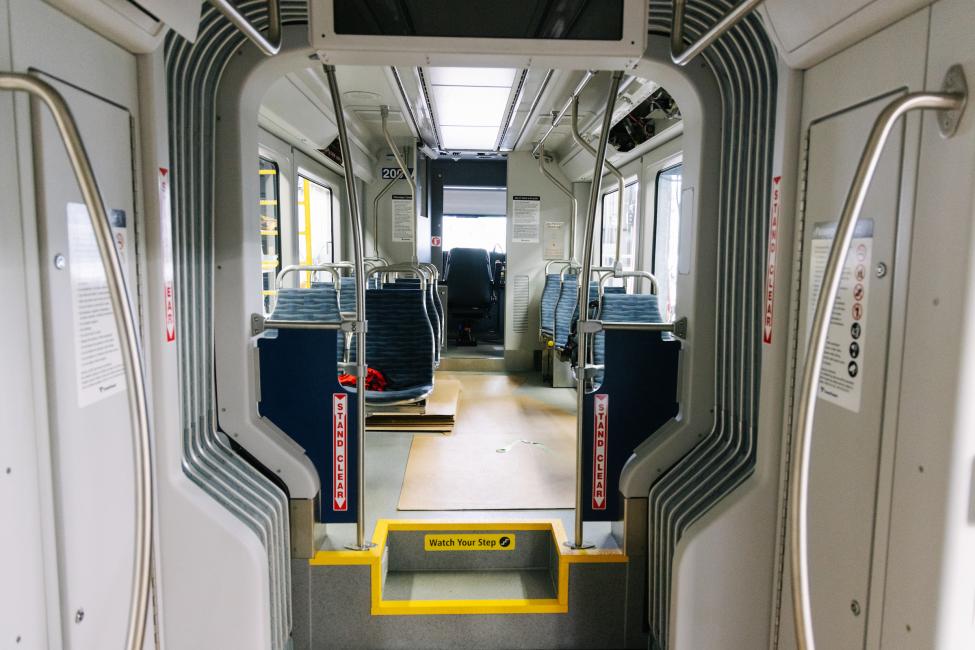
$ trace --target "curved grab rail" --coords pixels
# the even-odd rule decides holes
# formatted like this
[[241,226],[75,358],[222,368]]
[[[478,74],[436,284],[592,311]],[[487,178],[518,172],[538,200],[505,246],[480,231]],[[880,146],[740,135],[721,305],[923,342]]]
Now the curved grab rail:
[[399,179],[395,178],[389,181],[375,196],[373,202],[373,218],[374,240],[373,244],[376,255],[374,258],[366,257],[365,262],[374,259],[385,259],[378,256],[379,246],[379,204],[381,200],[393,187],[397,183]]
[[557,259],[553,260],[549,260],[546,264],[544,268],[544,275],[548,275],[551,267],[554,264],[560,264],[567,267],[574,265],[578,265],[578,262],[572,259]]
[[[619,194],[617,201],[617,220],[614,265],[620,265],[620,259],[623,221],[623,198],[625,191],[625,180],[620,170],[605,158],[603,167],[616,177]],[[578,129],[578,95],[572,98],[571,125],[571,134],[574,141],[581,147],[595,157],[596,151],[581,135]],[[600,184],[594,173],[592,184],[598,192]],[[611,114],[615,103],[615,98],[613,104],[608,109]],[[601,169],[598,177],[603,177]]]
[[578,211],[578,201],[571,189],[562,184],[556,177],[549,172],[544,163],[545,157],[544,143],[540,143],[539,147],[538,162],[538,169],[553,185],[569,198],[570,204],[569,243],[569,260],[573,259],[575,254],[575,233]]
[[421,290],[426,290],[431,278],[430,271],[419,266],[405,265],[389,265],[370,268],[367,272],[367,279],[372,276],[377,274],[404,273],[411,273],[420,279]]
[[307,272],[312,273],[325,272],[330,273],[334,282],[339,276],[334,264],[312,265],[297,264],[299,265],[289,265],[283,268],[277,275],[275,279],[275,288],[278,289],[282,288],[282,283],[285,276],[291,273],[298,272]]
[[135,473],[135,539],[133,579],[125,646],[126,650],[141,650],[144,641],[149,597],[153,517],[152,470],[149,452],[151,438],[144,362],[139,332],[126,287],[126,281],[115,245],[111,227],[92,167],[72,113],[60,93],[42,79],[26,74],[0,73],[0,90],[23,91],[41,100],[49,109],[56,123],[89,214],[107,281],[129,389],[127,393],[132,427],[136,434],[133,442]]
[[555,131],[570,108],[573,98],[578,96],[586,87],[593,78],[596,73],[591,70],[587,70],[580,81],[571,93],[569,98],[564,104],[560,111],[554,115],[552,123],[532,150],[532,156],[538,155],[540,149],[549,136]]
[[829,323],[839,289],[843,266],[865,198],[887,139],[898,119],[911,110],[934,109],[941,111],[961,111],[965,102],[965,93],[928,93],[920,92],[905,95],[890,102],[879,114],[869,135],[844,204],[824,270],[822,283],[814,314],[799,392],[797,415],[798,428],[796,434],[791,472],[789,495],[790,565],[792,581],[792,598],[796,619],[796,635],[799,650],[815,650],[809,587],[808,546],[808,488],[811,445],[817,395]]
[[229,0],[208,0],[217,9],[253,43],[263,53],[267,56],[273,56],[279,53],[282,43],[282,24],[279,0],[267,0],[268,10],[268,28],[266,37],[251,23],[247,20]]
[[656,295],[658,292],[658,284],[656,278],[650,273],[646,271],[615,271],[603,276],[599,279],[598,292],[600,298],[603,294],[604,284],[608,279],[617,278],[640,278],[649,280],[651,287],[651,294]]
[[683,31],[686,0],[673,0],[673,8],[671,46],[671,58],[676,65],[685,66],[711,44],[763,2],[765,0],[745,0],[726,15],[713,27],[696,41],[686,46],[683,42]]

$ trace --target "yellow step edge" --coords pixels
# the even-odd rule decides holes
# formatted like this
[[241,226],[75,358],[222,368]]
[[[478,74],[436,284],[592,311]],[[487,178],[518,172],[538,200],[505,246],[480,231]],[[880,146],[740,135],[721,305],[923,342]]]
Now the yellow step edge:
[[[475,522],[436,520],[396,520],[382,519],[377,522],[372,541],[376,545],[367,551],[333,550],[318,551],[309,561],[310,566],[369,566],[371,587],[371,615],[485,615],[508,614],[559,614],[568,612],[569,565],[587,563],[627,563],[629,558],[619,549],[594,549],[576,550],[565,547],[567,538],[561,519],[519,521]],[[550,530],[559,559],[557,597],[553,599],[409,600],[382,600],[382,557],[389,531],[446,531],[513,531]]]

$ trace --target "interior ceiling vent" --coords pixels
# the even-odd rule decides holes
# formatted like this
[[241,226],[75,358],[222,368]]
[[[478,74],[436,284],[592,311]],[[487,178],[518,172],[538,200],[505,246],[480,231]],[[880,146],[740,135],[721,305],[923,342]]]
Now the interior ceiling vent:
[[342,165],[342,158],[339,140],[338,140],[337,136],[326,149],[317,149],[321,154],[340,165]]

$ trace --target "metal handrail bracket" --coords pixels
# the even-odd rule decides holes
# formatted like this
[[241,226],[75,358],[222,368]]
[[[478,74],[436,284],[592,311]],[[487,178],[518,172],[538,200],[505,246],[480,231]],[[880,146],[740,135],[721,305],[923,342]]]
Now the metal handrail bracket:
[[266,56],[273,56],[279,53],[282,43],[282,20],[279,0],[267,0],[268,12],[268,28],[266,37],[250,22],[243,16],[230,0],[210,0],[208,1],[235,26]]
[[[823,278],[813,318],[798,396],[797,425],[790,476],[788,514],[790,538],[790,564],[792,583],[792,599],[796,621],[796,637],[799,650],[815,650],[811,605],[808,554],[808,496],[810,459],[815,408],[830,320],[840,285],[843,265],[868,191],[886,142],[899,118],[912,110],[933,109],[943,113],[947,111],[961,111],[965,104],[965,92],[918,92],[905,95],[890,102],[879,114],[871,130],[846,197],[823,274]],[[958,70],[953,67],[949,74]]]
[[31,75],[14,73],[0,73],[0,90],[23,91],[40,100],[49,108],[59,131],[90,218],[106,278],[123,359],[131,423],[134,434],[133,444],[135,516],[133,577],[125,645],[126,650],[139,650],[143,647],[149,599],[152,538],[153,534],[153,500],[150,451],[151,436],[144,360],[136,319],[128,295],[125,277],[115,244],[110,221],[85,147],[70,109],[61,94],[45,81]]
[[686,0],[673,0],[673,11],[671,45],[671,57],[673,62],[680,66],[685,66],[706,48],[761,4],[765,0],[745,0],[726,15],[713,27],[696,41],[686,46],[683,41],[684,23]]

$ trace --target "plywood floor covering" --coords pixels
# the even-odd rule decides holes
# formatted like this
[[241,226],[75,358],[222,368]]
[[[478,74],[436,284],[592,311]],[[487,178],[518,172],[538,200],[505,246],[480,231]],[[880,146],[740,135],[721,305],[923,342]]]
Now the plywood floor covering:
[[502,373],[438,373],[438,378],[458,380],[462,387],[454,433],[448,436],[414,436],[398,505],[398,510],[474,510],[558,509],[574,507],[575,424],[573,390],[532,386],[527,375],[506,375]]

